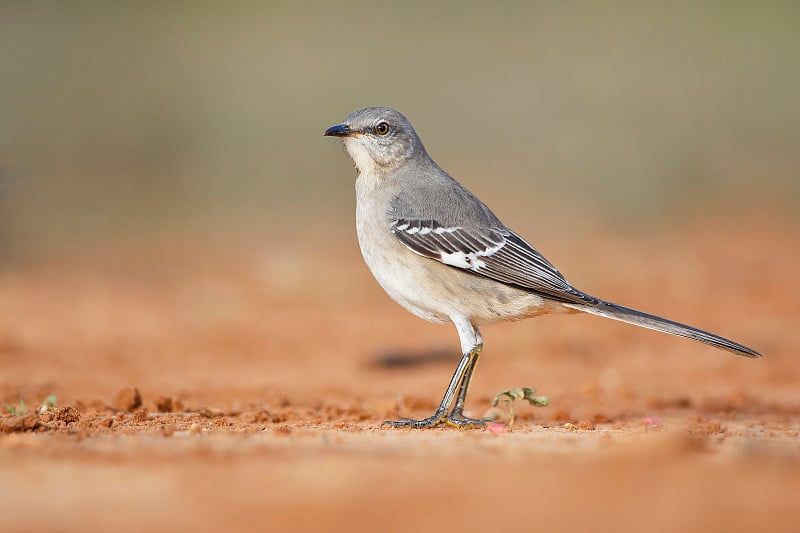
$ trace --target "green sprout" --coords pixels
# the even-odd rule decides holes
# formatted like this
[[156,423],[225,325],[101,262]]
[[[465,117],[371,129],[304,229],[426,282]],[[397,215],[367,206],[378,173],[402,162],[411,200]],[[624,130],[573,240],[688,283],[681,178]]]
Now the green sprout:
[[509,420],[508,425],[511,426],[515,419],[514,401],[519,400],[527,400],[530,405],[541,407],[549,405],[549,399],[545,396],[535,396],[537,390],[532,387],[520,387],[503,391],[497,394],[492,404],[492,408],[497,408],[499,403],[509,412]]
[[46,397],[39,408],[39,413],[44,413],[55,410],[57,406],[57,399],[55,395],[51,394]]
[[27,407],[23,399],[20,398],[19,402],[16,406],[5,403],[4,402],[3,406],[9,413],[15,416],[24,416],[27,412]]
[[[3,402],[3,408],[9,413],[15,416],[23,416],[27,414],[28,408],[23,399],[21,397],[17,405],[11,405]],[[54,411],[57,406],[57,397],[51,394],[44,398],[38,410],[39,413],[44,413]]]

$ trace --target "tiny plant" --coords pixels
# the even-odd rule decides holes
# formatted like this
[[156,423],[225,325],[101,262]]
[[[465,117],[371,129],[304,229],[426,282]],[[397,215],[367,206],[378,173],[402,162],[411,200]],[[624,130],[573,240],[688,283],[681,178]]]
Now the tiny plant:
[[11,405],[4,402],[3,406],[9,413],[15,416],[24,416],[27,412],[27,407],[23,399],[20,398],[18,405]]
[[[3,408],[9,413],[15,416],[23,416],[28,413],[28,408],[23,399],[21,397],[17,405],[12,405],[7,403],[3,403]],[[57,406],[57,397],[51,394],[44,398],[38,410],[39,413],[44,413],[55,410]]]
[[541,407],[549,405],[549,399],[545,396],[535,396],[537,390],[532,387],[521,387],[502,391],[497,394],[492,404],[492,408],[497,408],[499,403],[509,412],[509,427],[513,424],[515,417],[514,402],[517,400],[526,400],[533,406]]
[[39,413],[44,413],[55,410],[57,406],[57,397],[51,394],[46,397],[39,408]]

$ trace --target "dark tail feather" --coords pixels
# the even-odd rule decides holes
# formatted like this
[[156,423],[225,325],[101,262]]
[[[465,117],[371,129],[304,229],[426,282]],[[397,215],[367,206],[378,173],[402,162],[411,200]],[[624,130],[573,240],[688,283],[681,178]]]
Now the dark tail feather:
[[761,357],[760,353],[752,349],[722,337],[690,326],[608,302],[600,301],[596,304],[580,304],[564,303],[565,306],[581,311],[646,328],[683,337],[711,345],[738,355],[753,358]]

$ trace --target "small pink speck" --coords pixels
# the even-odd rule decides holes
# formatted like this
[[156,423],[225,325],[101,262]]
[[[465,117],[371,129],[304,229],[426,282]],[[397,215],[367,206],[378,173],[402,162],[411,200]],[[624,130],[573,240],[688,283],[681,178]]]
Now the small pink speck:
[[492,423],[488,428],[489,431],[494,434],[499,434],[507,432],[507,427],[502,424],[496,423]]
[[661,425],[662,422],[660,418],[652,417],[646,417],[643,421],[645,425],[652,426],[657,426]]

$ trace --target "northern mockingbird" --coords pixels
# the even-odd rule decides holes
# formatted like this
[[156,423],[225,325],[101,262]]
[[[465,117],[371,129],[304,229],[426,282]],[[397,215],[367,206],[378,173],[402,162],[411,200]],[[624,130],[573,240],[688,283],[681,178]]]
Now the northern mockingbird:
[[760,357],[755,350],[699,329],[602,300],[577,290],[531,245],[503,224],[487,206],[443,170],[431,159],[410,122],[398,111],[383,107],[370,107],[353,112],[341,123],[328,128],[323,135],[341,138],[358,172],[356,183],[356,229],[362,254],[373,275],[389,296],[412,313],[431,322],[454,324],[459,334],[462,356],[439,407],[433,415],[421,420],[404,419],[385,423],[398,427],[431,427],[443,423],[459,427],[483,425],[488,419],[470,419],[462,414],[471,379],[483,345],[478,326],[506,320],[517,320],[549,313],[585,312],[698,341],[747,357]]

